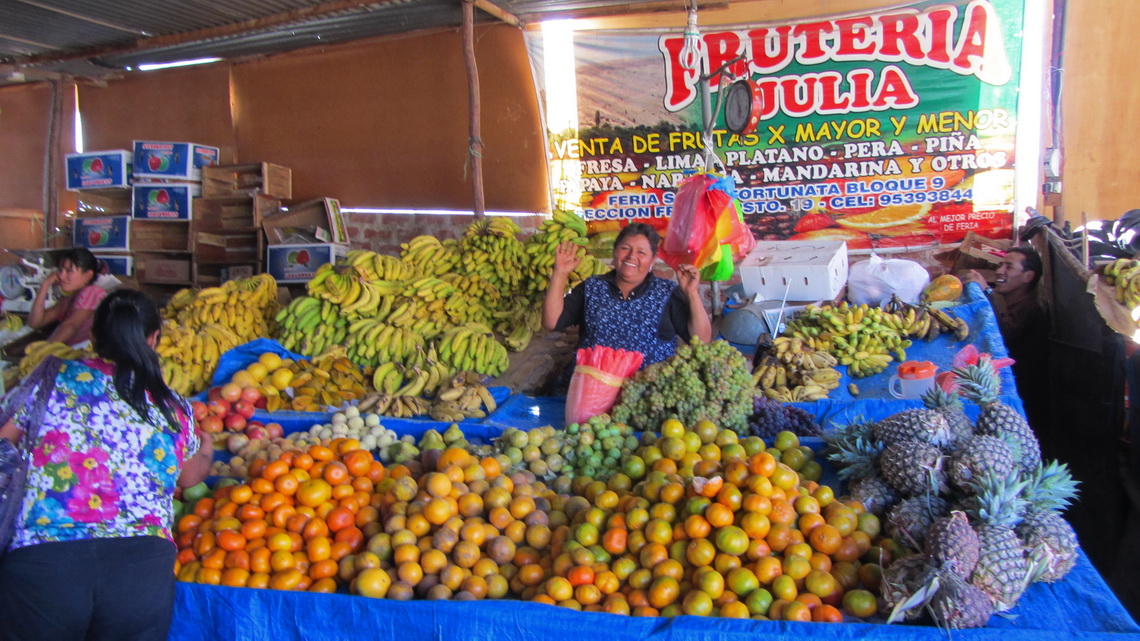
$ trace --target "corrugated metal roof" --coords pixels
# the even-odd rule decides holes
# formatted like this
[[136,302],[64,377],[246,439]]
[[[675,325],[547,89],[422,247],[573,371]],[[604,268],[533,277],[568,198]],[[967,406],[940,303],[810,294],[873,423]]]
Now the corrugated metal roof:
[[[458,27],[462,22],[462,0],[113,0],[3,0],[0,4],[0,85],[58,76],[96,77],[124,71],[144,63],[157,63],[208,57],[229,58],[277,53],[325,43],[336,43],[413,31]],[[600,11],[651,5],[681,11],[687,0],[485,0],[488,4],[514,15],[524,23],[594,14]],[[480,23],[498,19],[477,9],[474,14]]]

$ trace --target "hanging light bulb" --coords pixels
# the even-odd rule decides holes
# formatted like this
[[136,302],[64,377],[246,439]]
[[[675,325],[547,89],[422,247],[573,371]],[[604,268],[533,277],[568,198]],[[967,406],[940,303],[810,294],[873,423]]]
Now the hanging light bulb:
[[688,12],[688,21],[683,33],[684,43],[679,58],[679,62],[684,69],[699,71],[701,48],[702,43],[697,25],[697,9],[696,0],[692,0]]

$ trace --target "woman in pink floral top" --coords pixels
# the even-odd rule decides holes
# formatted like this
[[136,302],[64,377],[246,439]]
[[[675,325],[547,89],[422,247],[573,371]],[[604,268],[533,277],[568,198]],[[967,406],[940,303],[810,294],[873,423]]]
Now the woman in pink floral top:
[[[155,303],[136,290],[119,290],[108,296],[95,312],[92,332],[98,359],[47,363],[30,377],[8,399],[36,397],[28,388],[54,384],[35,442],[31,444],[32,462],[15,534],[0,569],[0,639],[90,638],[167,639],[174,594],[173,495],[177,486],[187,487],[200,481],[208,471],[213,442],[197,434],[186,401],[165,386],[154,349],[161,322]],[[0,411],[0,436],[16,443],[27,428],[31,408],[24,404]]]
[[[28,317],[28,324],[35,329],[43,328],[53,323],[57,323],[47,340],[67,343],[74,346],[85,344],[90,338],[94,312],[107,293],[103,288],[95,284],[98,273],[99,260],[86,248],[74,248],[58,259],[59,269],[47,277],[40,285]],[[50,308],[46,306],[47,294],[56,283],[64,296]]]

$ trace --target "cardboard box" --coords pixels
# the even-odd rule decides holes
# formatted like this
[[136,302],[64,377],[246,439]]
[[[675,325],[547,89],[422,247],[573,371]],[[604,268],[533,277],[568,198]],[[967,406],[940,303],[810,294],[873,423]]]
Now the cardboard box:
[[169,220],[190,220],[193,216],[194,199],[201,194],[201,185],[196,183],[172,183],[135,183],[132,187],[132,215],[138,219]]
[[155,251],[159,250],[189,252],[191,248],[190,241],[190,223],[183,221],[160,221],[135,219],[131,221],[130,234],[130,246],[137,251]]
[[255,228],[260,234],[260,227],[263,220],[280,209],[280,201],[275,198],[260,194],[249,196],[214,197],[194,199],[194,216],[196,228],[203,230],[212,229],[240,229]]
[[[3,241],[0,246],[5,249],[38,249],[45,246],[44,217],[41,211],[26,209],[0,209],[0,227],[3,231]],[[13,253],[0,250],[0,265],[20,263],[20,257]]]
[[107,266],[110,274],[117,276],[129,276],[133,275],[133,256],[122,255],[94,254],[96,258],[104,262]]
[[191,259],[187,257],[175,257],[144,253],[136,253],[136,278],[142,283],[191,284]]
[[192,250],[198,260],[203,261],[210,261],[259,260],[261,255],[260,230],[255,232],[233,233],[195,232]]
[[320,198],[289,206],[287,210],[283,210],[268,217],[263,221],[262,226],[266,234],[269,245],[298,244],[289,242],[292,237],[299,235],[334,244],[348,244],[348,238],[338,200],[331,198]]
[[842,241],[760,241],[755,248],[740,264],[740,272],[745,293],[749,296],[759,294],[767,299],[782,300],[810,300],[834,298],[846,284],[848,269],[848,256],[846,243]]
[[91,249],[108,250],[130,250],[131,224],[132,220],[130,216],[112,216],[96,218],[79,218],[74,221],[73,232],[73,246]]
[[143,141],[135,140],[133,148],[133,178],[201,181],[201,168],[219,164],[219,148],[187,142]]
[[80,217],[102,217],[114,215],[130,215],[132,211],[132,193],[130,188],[114,188],[116,189],[93,190],[82,191],[78,199],[76,215]]
[[348,250],[348,245],[332,244],[300,244],[298,245],[270,245],[267,250],[266,272],[273,276],[278,282],[302,282],[310,280],[319,266],[342,259]]
[[282,199],[292,199],[291,169],[271,163],[257,163],[256,164],[228,165],[202,168],[203,193],[204,197],[227,197],[239,195],[250,196],[260,194]]
[[105,189],[117,187],[128,187],[131,183],[133,154],[126,150],[109,150],[65,155],[66,186],[68,190],[76,191],[90,189]]

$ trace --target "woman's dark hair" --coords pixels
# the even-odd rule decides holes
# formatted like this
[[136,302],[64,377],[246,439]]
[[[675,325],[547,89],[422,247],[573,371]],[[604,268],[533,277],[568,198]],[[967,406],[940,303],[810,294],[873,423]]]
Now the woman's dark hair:
[[655,228],[650,225],[645,223],[635,222],[628,225],[621,230],[614,243],[615,247],[628,237],[639,235],[645,236],[649,243],[652,253],[656,256],[660,237]]
[[75,268],[82,271],[89,271],[93,273],[89,283],[93,282],[98,275],[100,268],[100,262],[89,249],[80,247],[71,249],[59,256],[56,263],[59,267],[63,266],[65,262],[71,264]]
[[91,333],[94,349],[98,355],[115,363],[114,386],[119,395],[145,420],[149,421],[147,391],[173,431],[179,427],[172,410],[180,406],[176,396],[165,383],[157,354],[147,341],[148,337],[161,329],[161,319],[157,306],[148,296],[136,290],[123,288],[108,294],[95,311]]
[[1042,276],[1043,267],[1041,258],[1037,251],[1033,248],[1028,246],[1019,246],[1009,250],[1005,253],[1018,253],[1021,257],[1021,266],[1024,271],[1034,271],[1034,278],[1030,284],[1030,287],[1035,286]]

